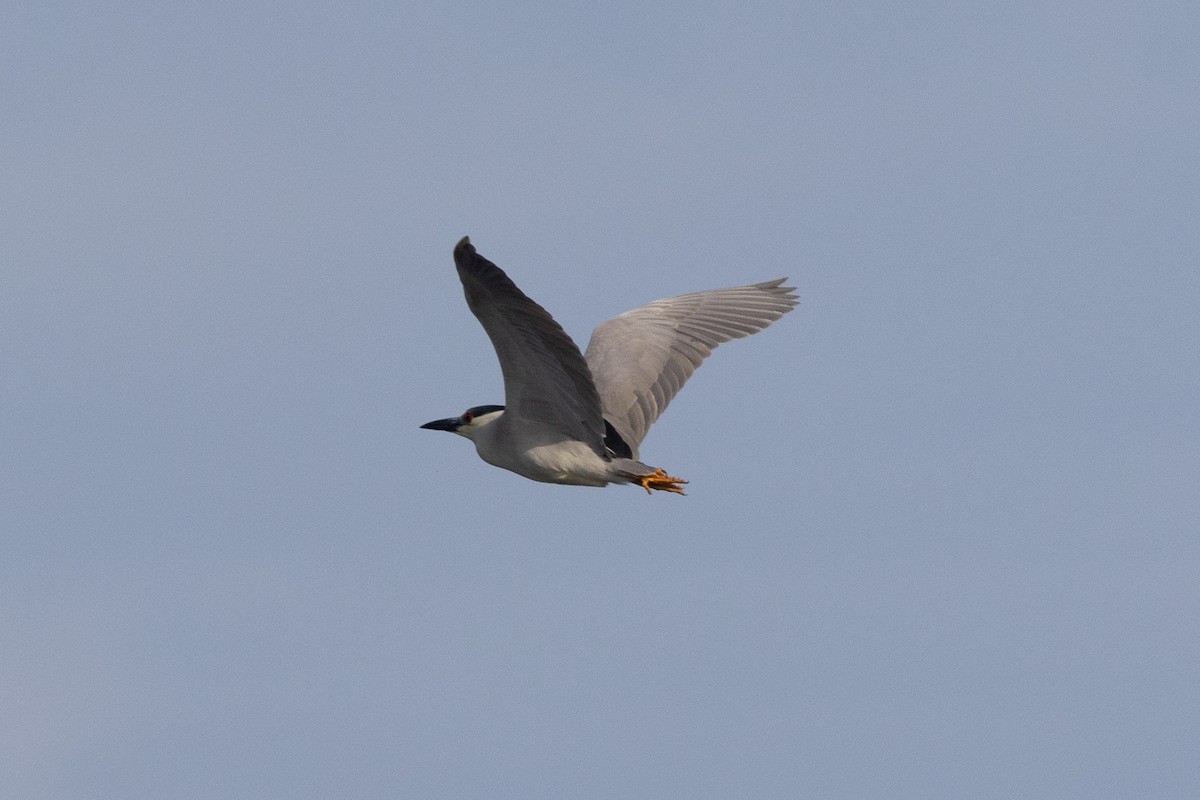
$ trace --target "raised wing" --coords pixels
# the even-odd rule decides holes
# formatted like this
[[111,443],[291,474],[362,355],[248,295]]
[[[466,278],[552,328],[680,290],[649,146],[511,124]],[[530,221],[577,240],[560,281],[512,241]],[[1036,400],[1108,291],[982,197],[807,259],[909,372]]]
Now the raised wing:
[[659,300],[620,315],[594,329],[585,357],[600,395],[604,417],[631,447],[634,457],[649,428],[706,357],[721,343],[759,332],[793,308],[798,302],[792,287],[783,286],[785,278],[751,285],[695,293]]
[[500,268],[478,254],[465,236],[455,247],[454,256],[468,306],[479,320],[494,346],[502,371],[505,387],[505,416],[513,422],[532,422],[561,434],[567,438],[587,443],[603,456],[604,424],[599,397],[587,364],[577,346],[550,314],[524,294]]

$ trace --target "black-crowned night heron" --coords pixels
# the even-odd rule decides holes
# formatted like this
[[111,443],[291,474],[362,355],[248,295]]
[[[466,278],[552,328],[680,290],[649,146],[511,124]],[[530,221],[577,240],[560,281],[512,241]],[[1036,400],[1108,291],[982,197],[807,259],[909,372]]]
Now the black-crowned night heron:
[[719,344],[761,331],[798,304],[792,287],[783,286],[784,279],[737,287],[686,294],[649,303],[604,323],[594,330],[585,355],[543,308],[526,296],[501,269],[478,254],[466,236],[455,246],[454,257],[468,305],[493,343],[501,367],[505,390],[505,405],[476,405],[457,417],[427,422],[422,428],[449,431],[471,440],[482,460],[536,481],[583,486],[604,486],[610,483],[635,483],[646,489],[682,493],[682,480],[638,461],[638,448],[652,424],[699,365]]

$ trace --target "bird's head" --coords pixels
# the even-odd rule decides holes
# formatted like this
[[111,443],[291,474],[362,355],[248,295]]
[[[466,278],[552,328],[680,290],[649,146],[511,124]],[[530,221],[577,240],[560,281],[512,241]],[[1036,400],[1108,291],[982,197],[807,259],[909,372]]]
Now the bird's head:
[[432,421],[419,426],[424,429],[441,430],[451,432],[472,440],[480,429],[498,419],[503,413],[506,408],[502,405],[483,405],[470,408],[461,415],[456,417]]

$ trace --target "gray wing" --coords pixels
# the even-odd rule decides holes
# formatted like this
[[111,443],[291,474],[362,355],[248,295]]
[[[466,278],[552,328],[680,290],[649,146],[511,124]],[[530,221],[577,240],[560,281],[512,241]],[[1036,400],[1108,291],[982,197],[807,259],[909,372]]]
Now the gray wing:
[[577,346],[550,314],[524,294],[500,268],[478,254],[465,236],[455,247],[454,256],[468,306],[479,320],[494,346],[502,371],[505,388],[506,415],[522,421],[531,421],[571,439],[586,442],[603,456],[604,424],[599,397],[587,364]]
[[798,302],[792,287],[783,286],[784,278],[751,285],[688,294],[659,300],[620,315],[595,329],[585,355],[601,398],[604,417],[621,434],[637,459],[637,449],[650,427],[705,358],[721,343],[759,332],[793,308]]

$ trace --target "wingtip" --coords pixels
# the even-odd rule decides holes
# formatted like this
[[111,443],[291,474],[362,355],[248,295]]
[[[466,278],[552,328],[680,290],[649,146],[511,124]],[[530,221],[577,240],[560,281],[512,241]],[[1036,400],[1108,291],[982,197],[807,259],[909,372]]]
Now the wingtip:
[[455,246],[454,251],[457,254],[461,252],[475,252],[473,246],[470,241],[469,236],[463,236]]
[[793,308],[799,304],[799,298],[796,286],[787,285],[791,278],[783,277],[772,281],[766,282],[766,286],[778,293],[784,298],[791,302]]

